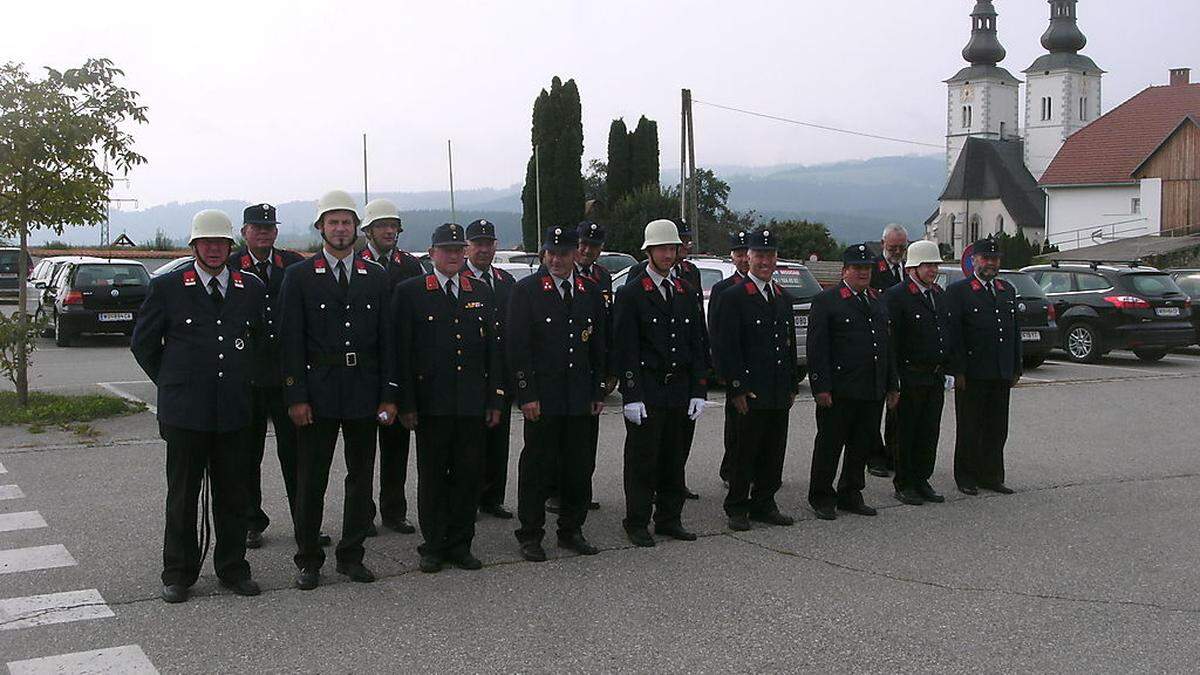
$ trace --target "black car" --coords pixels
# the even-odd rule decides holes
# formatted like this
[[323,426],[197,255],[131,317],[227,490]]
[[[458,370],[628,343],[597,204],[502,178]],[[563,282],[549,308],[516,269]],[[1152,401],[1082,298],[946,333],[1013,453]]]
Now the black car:
[[47,289],[54,297],[51,320],[53,335],[58,346],[67,347],[78,336],[85,333],[119,333],[131,336],[138,311],[147,293],[150,277],[144,265],[137,262],[72,262],[63,266],[53,278]]
[[[1172,269],[1167,271],[1193,302],[1193,306],[1200,301],[1200,269]],[[1200,345],[1200,312],[1192,311],[1191,321],[1196,331],[1194,343]]]
[[1114,349],[1130,349],[1141,361],[1161,360],[1170,348],[1186,346],[1195,340],[1195,330],[1191,322],[1191,300],[1167,273],[1137,263],[1056,262],[1023,268],[1038,283],[1054,306],[1062,332],[1062,347],[1072,361],[1088,363]]
[[[19,295],[21,284],[19,277],[19,263],[21,251],[19,247],[7,247],[0,247],[0,296],[15,297]],[[33,269],[32,261],[26,253],[27,269],[30,274]]]
[[[1044,362],[1049,352],[1058,345],[1059,334],[1054,306],[1050,303],[1037,283],[1027,273],[1016,270],[1000,270],[999,277],[1012,285],[1017,296],[1017,322],[1022,341],[1023,365],[1026,369],[1036,368]],[[959,266],[944,265],[939,267],[937,283],[944,288],[949,284],[966,277]]]

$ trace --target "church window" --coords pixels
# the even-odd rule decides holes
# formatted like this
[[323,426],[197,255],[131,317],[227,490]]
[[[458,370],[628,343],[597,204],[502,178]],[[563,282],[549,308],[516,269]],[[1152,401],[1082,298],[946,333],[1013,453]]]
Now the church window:
[[1136,215],[1141,213],[1141,198],[1131,198],[1131,215]]
[[969,129],[972,125],[972,106],[967,105],[962,107],[962,127]]
[[980,225],[981,221],[979,215],[977,214],[971,217],[969,231],[969,238],[971,242],[979,240],[980,236]]
[[949,239],[952,246],[956,236],[956,216],[952,213],[949,218]]
[[1087,119],[1087,97],[1081,97],[1079,101],[1079,119],[1082,121]]
[[1003,215],[997,215],[997,233],[1004,233],[1005,231],[1004,226],[1005,228],[1005,223]]
[[1052,99],[1049,97],[1043,97],[1041,100],[1041,116],[1042,121],[1047,121],[1051,119],[1052,115]]

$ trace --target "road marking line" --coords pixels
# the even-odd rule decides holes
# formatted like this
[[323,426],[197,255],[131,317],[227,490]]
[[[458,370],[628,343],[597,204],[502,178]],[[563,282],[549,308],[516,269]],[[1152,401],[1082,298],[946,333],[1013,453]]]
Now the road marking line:
[[1109,368],[1149,374],[1155,375],[1166,374],[1164,371],[1157,371],[1138,368],[1127,366],[1107,364],[1074,363],[1072,365],[1084,367],[1097,368]]
[[96,589],[82,590],[4,599],[0,601],[0,630],[12,630],[46,625],[104,618],[115,616]]
[[[145,405],[148,411],[153,414],[157,414],[157,407],[141,399],[118,388],[113,385],[120,384],[140,384],[144,382],[98,382],[97,385],[121,398]],[[150,383],[148,381],[143,383]]]
[[0,485],[0,500],[16,499],[25,497],[25,495],[18,485],[12,484]]
[[1040,382],[1044,383],[1055,382],[1059,380],[1044,379],[1022,374],[1020,381],[1028,380],[1036,382]]
[[0,515],[0,532],[7,532],[12,531],[43,528],[48,526],[46,522],[39,512],[35,511],[25,511],[27,512],[4,513]]
[[49,545],[12,549],[0,550],[0,574],[75,566],[77,562],[63,545],[59,544]]
[[152,380],[139,380],[135,381],[112,381],[104,383],[96,383],[102,385],[106,384],[117,385],[144,384],[152,384]]
[[118,673],[136,675],[157,675],[158,671],[152,664],[143,650],[137,645],[128,645],[118,647],[10,662],[6,665],[12,675],[48,675],[56,673],[69,673],[85,675],[96,675]]
[[0,474],[6,474],[7,470],[1,462],[0,465]]

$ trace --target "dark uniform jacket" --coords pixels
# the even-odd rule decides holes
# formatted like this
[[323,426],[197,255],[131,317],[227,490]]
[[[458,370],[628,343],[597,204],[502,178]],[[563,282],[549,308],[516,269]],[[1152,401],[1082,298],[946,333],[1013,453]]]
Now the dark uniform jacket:
[[620,387],[625,404],[643,402],[648,406],[669,407],[686,406],[690,398],[706,398],[706,380],[709,360],[705,347],[703,317],[696,292],[688,283],[680,279],[675,280],[670,304],[665,300],[649,275],[641,274],[617,290],[614,308],[614,350]]
[[614,299],[612,289],[612,273],[600,263],[593,263],[585,274],[577,265],[576,272],[593,282],[597,287],[603,300],[604,336],[604,349],[606,356],[605,364],[607,371],[604,376],[615,376],[611,361],[608,357],[611,353],[613,341],[612,320],[613,305]]
[[714,284],[710,291],[707,315],[707,326],[711,346],[713,366],[719,376],[723,378],[723,371],[718,361],[720,351],[718,345],[720,338],[720,326],[721,294],[727,289],[747,279],[739,272],[735,271],[732,275]]
[[898,390],[897,374],[889,345],[887,310],[877,291],[868,287],[871,306],[870,310],[863,306],[844,282],[823,291],[814,297],[810,314],[806,342],[812,394],[831,393],[835,396],[855,400],[882,400],[887,392]]
[[932,307],[918,285],[910,280],[893,286],[884,293],[884,301],[887,306],[892,333],[892,344],[897,363],[901,385],[943,386],[945,375],[954,373],[953,346],[950,324],[952,317],[944,291],[936,283],[930,288],[935,299]]
[[997,294],[995,298],[974,275],[950,285],[946,293],[948,309],[952,314],[951,329],[957,346],[954,371],[965,375],[969,384],[972,379],[994,379],[1011,380],[1022,373],[1022,347],[1016,317],[1016,299],[1013,287],[998,277],[992,281]]
[[870,287],[882,292],[896,285],[906,281],[906,275],[903,264],[893,269],[891,265],[886,259],[881,257],[872,269]]
[[265,280],[247,249],[244,247],[232,253],[227,264],[231,269],[256,275],[265,285],[266,293],[264,301],[264,329],[262,338],[256,341],[254,357],[253,384],[260,387],[277,387],[282,385],[279,332],[281,307],[279,296],[286,268],[305,259],[294,251],[273,249],[267,261],[269,268]]
[[194,267],[190,266],[152,280],[131,339],[131,349],[137,361],[157,387],[159,421],[165,424],[198,431],[229,432],[243,428],[250,423],[250,387],[256,341],[261,334],[265,289],[257,277],[230,270],[223,301],[218,309]]
[[753,279],[748,279],[726,288],[720,296],[721,323],[713,335],[717,348],[714,352],[722,377],[728,383],[730,396],[753,394],[747,401],[752,409],[787,409],[790,400],[798,391],[793,299],[777,282],[770,282],[774,298],[769,304]]
[[358,419],[375,416],[381,402],[395,402],[397,389],[393,379],[394,359],[390,314],[387,310],[390,293],[387,275],[379,265],[353,256],[348,257],[350,280],[348,292],[344,295],[338,283],[335,269],[329,266],[322,251],[310,259],[287,269],[281,292],[281,334],[285,400],[288,404],[309,403],[313,408],[314,416],[335,419]]
[[[703,291],[699,267],[685,258],[675,263],[674,272],[676,277],[682,279],[695,296],[701,316],[701,338],[706,371],[713,368],[711,352],[709,331],[704,319]],[[642,261],[637,263],[627,276],[626,286],[644,275],[648,261]]]
[[514,288],[507,320],[508,361],[516,384],[516,397],[520,406],[537,400],[544,415],[590,415],[591,403],[603,400],[601,385],[604,373],[604,313],[603,299],[596,284],[578,274],[574,275],[573,298],[569,306],[560,295],[555,279],[547,271],[521,279]]
[[417,258],[398,248],[393,248],[389,255],[385,256],[382,261],[375,259],[372,255],[369,247],[365,247],[356,255],[363,260],[375,262],[381,266],[387,272],[390,285],[393,289],[401,282],[407,279],[424,275],[424,270]]
[[[491,290],[497,327],[497,338],[500,342],[499,357],[501,362],[499,376],[506,395],[511,400],[515,387],[515,382],[512,377],[512,369],[507,366],[507,351],[508,331],[505,324],[508,316],[508,309],[516,281],[511,274],[493,265],[490,270],[492,281]],[[468,265],[464,264],[460,274],[473,280],[473,284],[487,288],[487,284],[476,277]]]
[[397,375],[400,388],[399,409],[401,413],[415,412],[421,415],[482,417],[487,409],[501,409],[504,391],[499,333],[493,296],[486,285],[460,274],[458,278],[458,298],[447,295],[434,273],[407,280],[397,287],[392,302],[392,313],[396,327]]

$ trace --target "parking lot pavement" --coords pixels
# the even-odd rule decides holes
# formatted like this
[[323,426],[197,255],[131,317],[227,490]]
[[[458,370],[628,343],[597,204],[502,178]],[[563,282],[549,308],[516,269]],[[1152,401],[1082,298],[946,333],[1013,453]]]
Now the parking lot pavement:
[[[625,432],[617,407],[603,417],[594,491],[603,508],[590,514],[584,531],[604,552],[593,558],[576,557],[546,542],[552,560],[537,565],[520,560],[510,521],[480,519],[475,549],[486,569],[423,575],[416,570],[418,535],[384,534],[367,542],[367,562],[382,578],[373,585],[351,584],[327,564],[321,589],[306,593],[291,588],[293,546],[278,465],[270,450],[263,464],[265,507],[272,520],[265,547],[248,554],[264,595],[241,599],[221,590],[207,568],[190,603],[170,607],[157,599],[161,547],[164,451],[150,413],[96,424],[102,435],[83,444],[69,438],[6,435],[0,451],[0,657],[11,669],[85,663],[176,672],[454,670],[489,671],[1025,670],[1110,672],[1191,670],[1200,654],[1200,581],[1193,559],[1200,542],[1200,464],[1191,427],[1200,355],[1184,353],[1150,364],[1117,353],[1092,367],[1051,360],[1014,392],[1007,465],[1014,496],[967,497],[952,491],[953,407],[947,402],[934,484],[950,498],[946,505],[904,506],[892,499],[889,480],[868,477],[867,502],[882,508],[878,518],[845,516],[832,523],[815,520],[804,504],[814,428],[812,399],[802,395],[792,414],[781,507],[801,519],[796,526],[734,533],[726,529],[720,502],[721,410],[710,410],[699,420],[688,483],[702,498],[685,506],[685,523],[703,536],[695,543],[662,542],[653,549],[633,549],[622,536],[621,448]],[[36,373],[63,387],[89,386],[83,369],[118,382],[138,381],[125,347],[119,343],[41,352]],[[341,517],[343,467],[334,462],[324,529],[336,536]],[[516,463],[522,426],[515,419],[507,504],[515,505]]]

